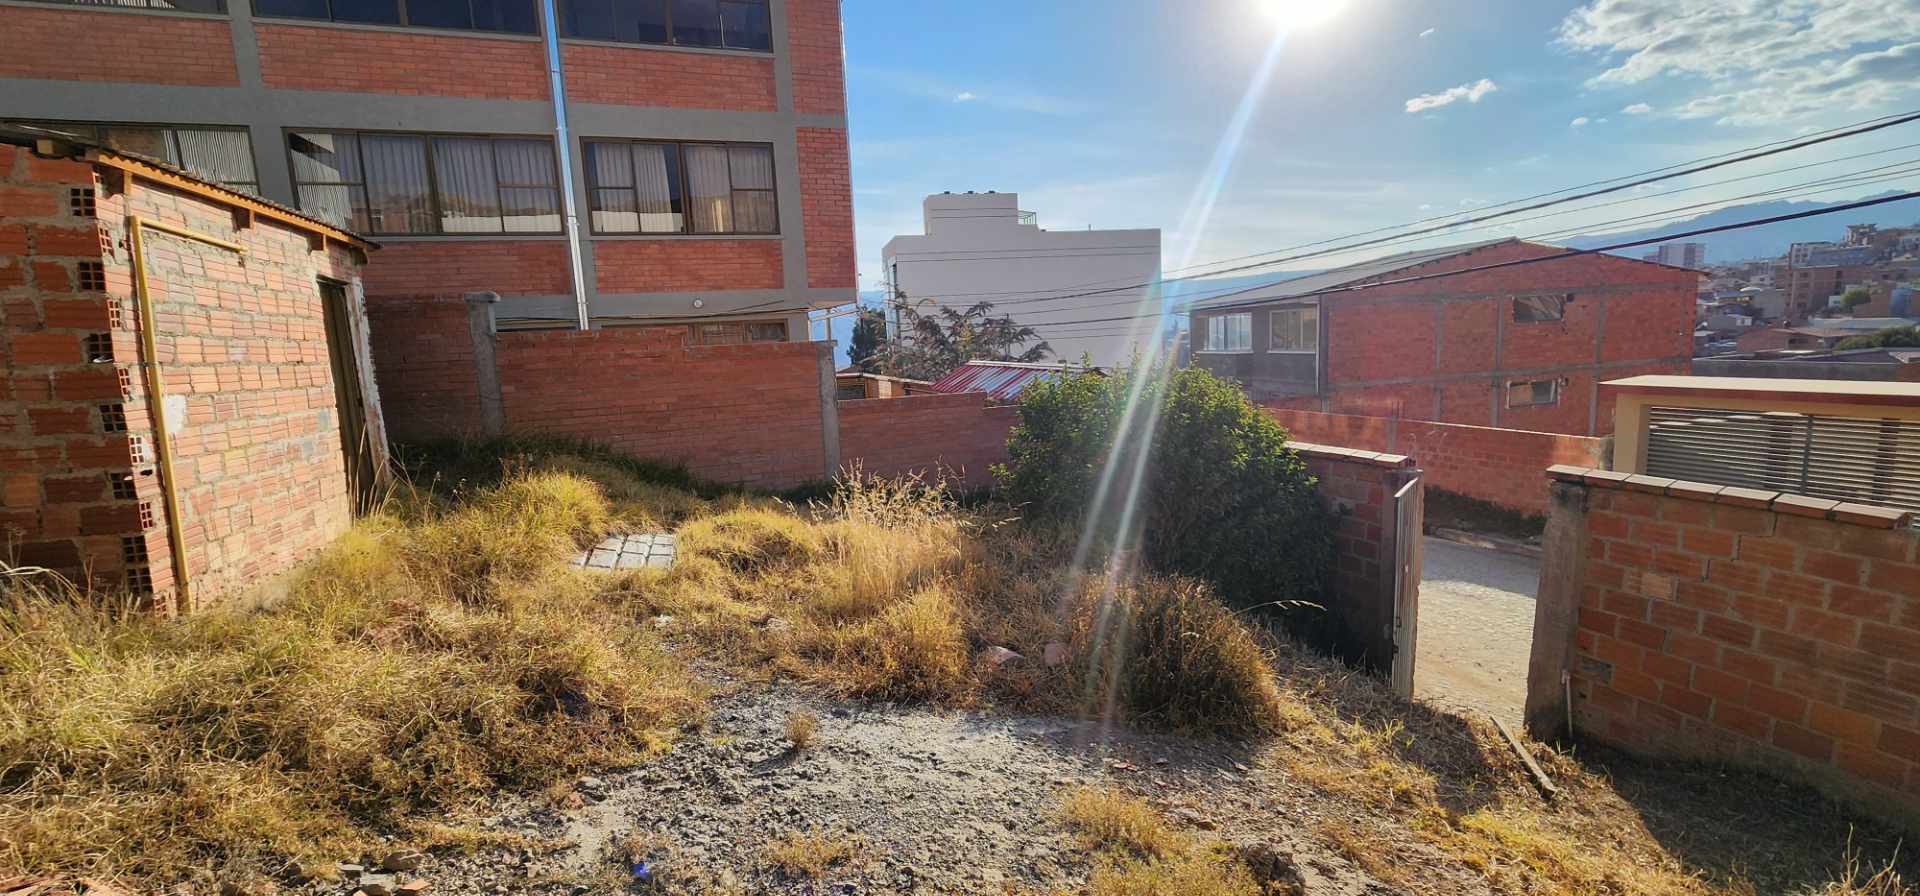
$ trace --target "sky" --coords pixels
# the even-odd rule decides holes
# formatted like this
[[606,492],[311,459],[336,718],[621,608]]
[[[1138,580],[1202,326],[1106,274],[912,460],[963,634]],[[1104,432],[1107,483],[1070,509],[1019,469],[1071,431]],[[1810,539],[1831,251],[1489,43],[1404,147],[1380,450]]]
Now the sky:
[[[1920,0],[1020,0],[972,0],[966,3],[844,0],[855,211],[862,290],[878,286],[882,245],[894,235],[921,232],[921,199],[931,192],[967,190],[1017,192],[1046,229],[1161,227],[1168,269],[1384,227],[1780,140],[1920,107]],[[1842,163],[1838,157],[1920,144],[1920,122],[1630,194],[1634,204],[1397,247],[1408,248],[1583,226],[1920,158],[1920,146]],[[1821,168],[1669,195],[1669,189],[1822,161]],[[1807,198],[1854,198],[1920,182],[1909,179],[1841,185]],[[1249,99],[1249,87],[1270,58],[1268,87]],[[1325,21],[1304,25],[1300,16],[1332,6]],[[1354,255],[1320,259],[1305,268],[1360,260]],[[1226,139],[1239,112],[1245,121],[1239,140]]]

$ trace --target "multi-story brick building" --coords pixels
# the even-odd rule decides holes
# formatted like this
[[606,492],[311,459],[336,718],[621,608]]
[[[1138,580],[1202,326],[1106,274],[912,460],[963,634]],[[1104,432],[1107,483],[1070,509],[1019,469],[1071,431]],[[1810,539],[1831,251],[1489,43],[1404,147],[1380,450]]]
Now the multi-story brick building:
[[501,294],[501,326],[684,324],[694,345],[807,339],[806,310],[851,301],[856,293],[839,0],[544,0],[417,0],[139,0],[2,2],[0,18],[8,49],[0,58],[0,119],[56,126],[108,145],[172,161],[202,176],[295,207],[377,240],[384,246],[363,274],[370,307],[389,297],[491,291]]
[[1552,256],[1566,250],[1512,239],[1407,253],[1198,302],[1192,310],[1193,363],[1242,382],[1255,400],[1275,408],[1414,419],[1579,435],[1611,433],[1611,412],[1597,400],[1601,381],[1647,373],[1686,374],[1691,356],[1698,271],[1597,253],[1484,270],[1478,268]]

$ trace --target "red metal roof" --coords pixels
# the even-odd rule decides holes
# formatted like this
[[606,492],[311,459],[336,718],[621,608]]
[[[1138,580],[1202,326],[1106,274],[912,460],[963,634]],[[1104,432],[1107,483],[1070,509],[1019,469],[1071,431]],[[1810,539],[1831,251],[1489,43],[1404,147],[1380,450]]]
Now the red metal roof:
[[1071,370],[1076,370],[1066,365],[984,361],[969,361],[932,383],[932,390],[941,393],[987,392],[997,400],[1014,401],[1026,387],[1034,382],[1054,379]]

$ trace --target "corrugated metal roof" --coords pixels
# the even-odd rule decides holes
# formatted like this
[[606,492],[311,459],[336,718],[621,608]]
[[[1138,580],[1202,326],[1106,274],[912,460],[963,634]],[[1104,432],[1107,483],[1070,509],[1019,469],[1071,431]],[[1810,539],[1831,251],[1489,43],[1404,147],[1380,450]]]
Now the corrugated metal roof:
[[1516,241],[1512,237],[1496,240],[1420,250],[1387,256],[1247,290],[1198,301],[1191,306],[1195,310],[1204,310],[1215,307],[1244,305],[1308,295],[1484,248]]
[[1073,369],[1066,365],[984,361],[969,361],[934,382],[932,389],[941,393],[986,392],[998,400],[1009,401],[1016,399],[1027,386],[1037,381],[1050,381]]

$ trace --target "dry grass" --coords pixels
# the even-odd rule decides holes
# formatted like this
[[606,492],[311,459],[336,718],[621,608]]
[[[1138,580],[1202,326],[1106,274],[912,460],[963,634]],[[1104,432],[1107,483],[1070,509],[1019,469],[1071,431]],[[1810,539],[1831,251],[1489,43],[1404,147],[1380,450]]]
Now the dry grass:
[[1816,890],[1810,892],[1807,896],[1915,896],[1915,891],[1904,879],[1891,860],[1877,870],[1864,866],[1859,856],[1849,849],[1841,877]]
[[1111,788],[1079,787],[1069,792],[1064,800],[1061,811],[1062,821],[1075,832],[1084,848],[1093,851],[1119,852],[1139,857],[1163,857],[1183,850],[1187,845],[1185,839],[1166,822],[1157,811],[1142,800]]
[[524,472],[451,505],[422,500],[366,521],[301,570],[287,600],[265,613],[214,610],[172,623],[63,587],[11,585],[0,610],[0,868],[85,873],[162,884],[187,869],[277,855],[321,867],[371,841],[374,827],[404,827],[410,817],[509,786],[537,787],[591,766],[643,756],[662,747],[674,728],[697,716],[702,701],[691,678],[586,577],[565,567],[581,540],[609,520],[609,505],[595,482],[567,474]]
[[793,752],[804,752],[814,743],[818,726],[818,717],[812,712],[805,710],[796,710],[788,714],[784,724],[784,734]]
[[842,833],[817,831],[789,834],[776,839],[768,844],[764,853],[768,862],[787,876],[820,879],[829,869],[857,861],[863,848],[858,838]]
[[1203,851],[1187,853],[1164,859],[1129,859],[1104,862],[1095,869],[1087,888],[1087,896],[1264,896],[1265,892],[1244,866],[1222,855]]

